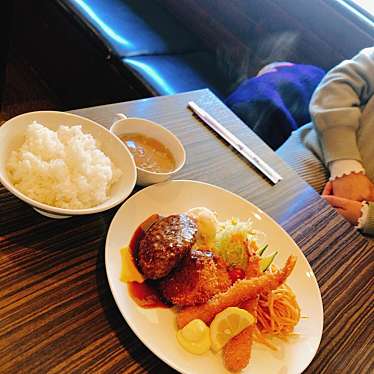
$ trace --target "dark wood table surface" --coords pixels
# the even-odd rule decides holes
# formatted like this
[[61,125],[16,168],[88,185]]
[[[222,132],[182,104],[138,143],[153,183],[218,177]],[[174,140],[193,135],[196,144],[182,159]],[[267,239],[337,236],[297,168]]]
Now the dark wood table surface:
[[[207,182],[223,187],[251,201],[270,215],[291,235],[307,257],[316,275],[322,294],[324,309],[324,332],[317,354],[305,373],[374,373],[371,314],[372,308],[372,263],[373,242],[356,232],[354,228],[340,217],[267,146],[207,89],[172,96],[160,97],[73,111],[109,127],[116,113],[122,112],[129,116],[142,117],[157,121],[174,132],[182,140],[187,152],[187,163],[174,179],[190,179]],[[42,216],[0,186],[0,373],[170,373],[175,372],[155,356],[141,343],[127,325],[116,306],[107,283],[104,261],[104,249],[107,230],[118,207],[104,213],[61,220],[53,220]],[[285,178],[274,187],[251,166],[185,108],[189,99],[197,102],[274,167]]]

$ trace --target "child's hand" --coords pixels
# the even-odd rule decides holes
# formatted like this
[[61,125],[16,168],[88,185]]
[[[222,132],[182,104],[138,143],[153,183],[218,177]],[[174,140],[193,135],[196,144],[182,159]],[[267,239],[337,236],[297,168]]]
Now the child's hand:
[[374,185],[369,178],[365,175],[361,173],[351,173],[351,174],[340,177],[331,182],[332,184],[332,191],[328,194],[335,196],[340,197],[351,200],[360,201],[374,201]]
[[324,194],[326,195],[322,195],[323,198],[345,218],[354,225],[357,225],[359,219],[361,215],[361,209],[362,203],[358,201],[351,200],[335,196]]

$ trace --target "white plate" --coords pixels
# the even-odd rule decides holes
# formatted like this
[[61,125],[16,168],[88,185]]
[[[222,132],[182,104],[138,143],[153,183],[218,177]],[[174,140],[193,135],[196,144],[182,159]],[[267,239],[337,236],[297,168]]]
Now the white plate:
[[261,374],[292,374],[301,373],[309,364],[317,352],[322,334],[323,322],[323,307],[318,285],[311,267],[299,248],[288,234],[269,216],[250,202],[230,192],[212,185],[193,181],[171,181],[145,188],[128,199],[117,212],[110,226],[106,240],[105,257],[106,269],[110,287],[115,300],[120,311],[130,327],[138,337],[152,352],[169,365],[180,372],[189,374],[226,373],[220,351],[217,355],[210,352],[201,356],[193,355],[187,352],[177,343],[176,334],[175,314],[172,310],[163,308],[145,309],[138,306],[128,294],[127,285],[120,281],[121,264],[120,247],[128,244],[135,230],[146,218],[155,213],[166,215],[183,212],[193,207],[204,206],[217,212],[219,221],[234,216],[244,220],[250,217],[254,223],[254,227],[266,233],[269,248],[280,251],[275,263],[282,266],[290,254],[297,256],[296,267],[287,282],[295,292],[304,317],[297,326],[295,331],[301,335],[286,342],[275,340],[279,349],[275,352],[260,344],[254,344],[250,363],[242,373]]

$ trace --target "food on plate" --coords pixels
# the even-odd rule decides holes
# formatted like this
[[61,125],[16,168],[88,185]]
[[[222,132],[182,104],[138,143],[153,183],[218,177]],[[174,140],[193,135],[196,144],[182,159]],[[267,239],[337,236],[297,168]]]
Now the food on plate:
[[265,257],[261,257],[260,261],[259,262],[260,270],[263,272],[267,270],[272,263],[275,257],[278,253],[277,251],[276,251],[271,254]]
[[170,308],[171,306],[170,304],[166,304],[161,298],[158,291],[152,281],[150,282],[147,280],[141,283],[134,281],[128,283],[128,288],[129,294],[133,300],[136,304],[143,308]]
[[200,250],[192,249],[184,258],[178,268],[159,282],[159,288],[160,292],[164,299],[176,306],[184,306],[201,304],[206,302],[214,295],[227,289],[231,286],[230,278],[225,265],[222,259],[208,250]]
[[216,295],[205,304],[183,308],[177,315],[177,324],[179,328],[182,328],[193,319],[200,319],[209,325],[215,315],[230,306],[235,306],[255,297],[259,294],[264,292],[268,292],[275,289],[285,282],[285,281],[292,271],[296,262],[296,258],[293,256],[289,256],[285,265],[282,269],[270,274],[266,273],[256,278],[244,279],[237,280],[227,291]]
[[129,284],[129,293],[140,306],[151,307],[167,305],[175,307],[177,328],[177,340],[189,353],[202,354],[210,349],[215,352],[222,350],[224,365],[229,370],[235,372],[245,368],[250,360],[253,341],[258,342],[274,349],[271,337],[286,338],[291,335],[300,318],[300,310],[293,292],[285,282],[295,266],[296,256],[289,256],[283,268],[277,269],[273,264],[277,251],[266,256],[268,245],[260,245],[265,235],[254,229],[251,220],[244,221],[234,218],[222,222],[218,221],[215,213],[204,207],[191,208],[184,213],[162,217],[156,214],[150,217],[138,227],[131,240],[126,260],[134,262],[127,267],[125,279],[132,280]]
[[[246,367],[250,361],[253,339],[253,334],[256,327],[255,322],[247,327],[237,335],[232,338],[227,343],[223,348],[223,359],[225,367],[230,371],[236,372]],[[240,307],[250,313],[256,320],[257,313],[258,297],[246,301]]]
[[122,173],[100,149],[100,146],[93,136],[82,132],[81,126],[59,126],[56,132],[35,121],[27,127],[24,141],[20,148],[11,152],[6,167],[11,181],[18,190],[30,198],[52,206],[70,209],[81,209],[94,207],[109,199],[111,186],[120,178]]
[[126,282],[133,282],[142,283],[144,282],[144,278],[137,268],[135,264],[134,258],[133,258],[131,250],[128,246],[126,246],[120,249],[122,262],[121,281]]
[[178,264],[191,249],[196,240],[197,226],[194,220],[185,214],[176,214],[162,218],[151,225],[151,226],[146,232],[144,238],[141,239],[136,253],[136,261],[140,271],[146,279],[159,279],[168,275]]
[[241,221],[236,218],[232,218],[230,219],[219,223],[215,243],[215,248],[218,253],[226,262],[228,264],[245,270],[248,264],[249,254],[247,249],[257,250],[256,232],[253,228],[252,222],[249,218],[247,221]]
[[226,369],[233,372],[237,372],[245,368],[249,363],[251,355],[253,338],[253,332],[255,328],[255,323],[246,328],[239,334],[230,339],[227,344],[223,348],[223,359],[224,365]]
[[176,164],[173,156],[167,147],[157,140],[139,133],[130,133],[126,134],[123,134],[118,137],[125,143],[131,154],[133,155],[136,166],[143,169],[151,172],[164,173],[168,173],[174,170]]
[[195,245],[199,248],[203,247],[210,248],[214,247],[217,229],[218,221],[215,213],[205,207],[197,207],[191,209],[187,211],[187,215],[191,216],[196,221],[198,228],[196,244]]
[[295,326],[301,318],[301,312],[294,293],[290,287],[286,284],[283,284],[279,287],[266,294],[260,294],[259,303],[257,314],[257,325],[255,333],[255,340],[266,345],[276,351],[276,345],[275,347],[267,337],[274,336],[282,338],[292,335]]
[[185,326],[184,328],[177,331],[177,339],[181,346],[189,352],[191,353],[200,355],[205,353],[209,350],[211,346],[210,331],[209,327],[201,320],[195,319]]
[[217,352],[223,348],[231,339],[239,334],[245,329],[251,325],[255,324],[255,319],[253,315],[247,311],[243,309],[236,307],[228,307],[220,312],[216,314],[213,320],[210,325],[210,333],[212,344],[212,351]]

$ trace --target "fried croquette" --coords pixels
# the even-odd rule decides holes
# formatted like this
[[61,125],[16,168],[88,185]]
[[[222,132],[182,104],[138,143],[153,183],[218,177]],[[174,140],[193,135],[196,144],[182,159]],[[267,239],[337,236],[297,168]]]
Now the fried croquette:
[[163,218],[152,224],[145,234],[144,238],[140,242],[136,254],[136,263],[141,273],[148,279],[159,279],[168,275],[178,264],[190,250],[196,241],[197,229],[197,225],[194,219],[183,213],[178,215],[172,215]]
[[188,306],[201,304],[206,302],[216,294],[227,290],[231,285],[230,279],[224,261],[218,256],[207,250],[195,250],[193,249],[182,261],[178,268],[165,278],[160,281],[159,286],[160,293],[169,303],[179,306]]
[[259,277],[250,279],[242,279],[235,282],[226,292],[217,294],[211,299],[207,303],[196,306],[191,306],[181,309],[177,315],[177,324],[178,328],[182,328],[193,319],[202,319],[206,324],[210,324],[216,314],[228,307],[233,306],[238,306],[249,299],[256,297],[260,293],[269,291],[275,289],[285,282],[285,281],[292,271],[296,262],[296,256],[290,256],[287,261],[285,266],[280,270],[273,273],[268,273],[264,274]]

